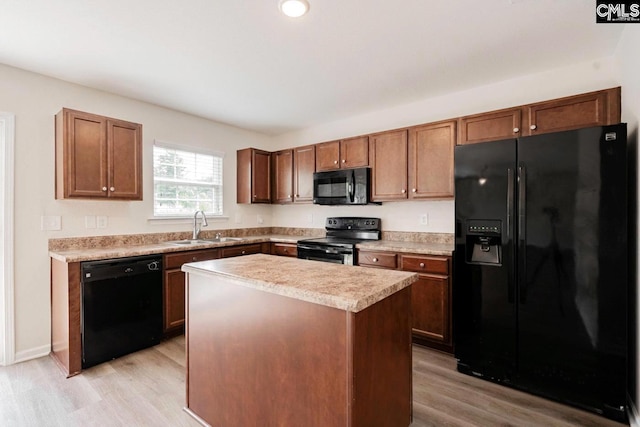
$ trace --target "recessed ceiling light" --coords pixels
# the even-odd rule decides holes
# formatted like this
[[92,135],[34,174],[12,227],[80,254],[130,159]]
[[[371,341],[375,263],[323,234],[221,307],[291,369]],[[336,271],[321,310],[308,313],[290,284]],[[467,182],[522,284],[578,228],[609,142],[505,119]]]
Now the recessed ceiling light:
[[305,14],[309,9],[309,4],[307,0],[280,0],[279,6],[282,12],[286,15],[290,17],[299,17]]

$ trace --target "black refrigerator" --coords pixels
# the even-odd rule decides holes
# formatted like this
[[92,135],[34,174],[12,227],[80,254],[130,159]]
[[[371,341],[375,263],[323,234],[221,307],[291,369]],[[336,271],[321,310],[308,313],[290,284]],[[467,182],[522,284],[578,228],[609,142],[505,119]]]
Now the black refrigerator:
[[626,123],[501,141],[459,146],[455,147],[455,227],[454,286],[453,290],[455,353],[459,371],[589,410],[617,420],[626,419],[627,343],[627,224]]

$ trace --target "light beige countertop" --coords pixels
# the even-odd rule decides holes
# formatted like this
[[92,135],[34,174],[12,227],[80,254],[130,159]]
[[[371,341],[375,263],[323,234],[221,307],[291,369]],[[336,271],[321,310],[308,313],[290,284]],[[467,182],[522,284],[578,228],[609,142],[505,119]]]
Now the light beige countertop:
[[123,246],[103,247],[72,249],[49,251],[49,256],[57,260],[68,263],[126,257],[145,255],[158,254],[225,247],[256,243],[272,242],[277,243],[289,243],[296,244],[298,240],[306,237],[284,235],[261,235],[257,236],[246,236],[233,241],[217,242],[206,241],[189,244],[179,244],[168,242],[150,244]]
[[419,278],[416,273],[343,265],[261,254],[252,255],[184,264],[181,270],[187,273],[210,276],[214,287],[215,277],[224,277],[239,285],[351,312],[358,312],[409,286]]
[[[232,235],[236,240],[221,242],[204,241],[190,244],[176,244],[169,241],[184,239],[184,234],[146,235],[100,236],[93,237],[60,239],[65,242],[61,245],[50,246],[49,256],[59,261],[70,263],[145,255],[159,254],[225,247],[267,242],[296,244],[298,240],[319,237],[311,235],[277,234],[251,234],[256,229],[247,229],[246,234],[236,234]],[[449,235],[438,236],[432,240],[422,241],[418,240],[410,241],[405,240],[411,238],[419,239],[429,235],[422,233],[383,232],[383,240],[359,243],[356,248],[363,250],[388,251],[402,253],[414,253],[428,255],[435,255],[452,256],[454,245]]]
[[363,242],[356,245],[357,248],[361,250],[382,251],[387,251],[401,253],[412,253],[428,255],[452,256],[454,249],[454,243],[438,243],[416,242],[381,240],[377,241]]

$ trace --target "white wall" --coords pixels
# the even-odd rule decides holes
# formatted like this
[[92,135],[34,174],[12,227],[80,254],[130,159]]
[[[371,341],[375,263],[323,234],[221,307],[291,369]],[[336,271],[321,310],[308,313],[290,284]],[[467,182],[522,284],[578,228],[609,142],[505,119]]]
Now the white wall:
[[[597,60],[535,74],[425,100],[317,126],[279,136],[273,139],[273,150],[310,144],[436,121],[472,114],[618,86],[619,82],[616,78],[616,64],[613,58],[602,58]],[[378,206],[330,208],[311,205],[295,206],[280,206],[273,209],[272,224],[276,226],[322,227],[326,216],[351,215],[381,217],[384,230],[454,233],[454,201],[419,201],[388,203]],[[428,217],[428,225],[421,224],[420,219],[426,213]]]
[[[640,56],[636,55],[640,44],[640,26],[631,24],[627,24],[615,53],[615,57],[619,73],[619,77],[622,88],[622,120],[628,123],[628,134],[635,137],[628,142],[634,147],[632,151],[638,156],[638,147],[639,143],[638,139],[640,116],[640,74]],[[636,400],[640,395],[640,371],[636,357]],[[630,239],[635,239],[637,245],[639,235],[629,236]],[[636,252],[636,263],[640,266],[640,258]],[[640,306],[640,293],[636,302],[636,306]],[[640,324],[636,317],[637,328],[640,333]],[[638,425],[638,420],[632,420],[632,425]],[[636,348],[636,355],[640,354],[640,349]],[[634,402],[636,409],[638,408],[638,401]],[[636,206],[636,212],[640,212]],[[636,346],[640,340],[637,339]],[[640,181],[637,186],[640,188]]]
[[[453,232],[453,201],[385,203],[381,206],[352,207],[288,206],[239,206],[235,204],[235,150],[251,146],[274,150],[433,121],[610,87],[618,85],[613,57],[599,60],[507,81],[322,125],[273,138],[151,105],[0,65],[0,110],[14,113],[16,117],[15,284],[16,346],[17,360],[47,353],[50,345],[49,266],[47,243],[49,238],[76,236],[176,231],[189,231],[189,223],[155,223],[147,221],[152,211],[152,170],[151,147],[155,139],[225,151],[225,211],[231,219],[211,224],[216,228],[252,227],[261,225],[313,227],[323,227],[325,216],[357,215],[382,217],[384,230],[407,231]],[[106,202],[54,200],[54,116],[62,107],[66,107],[142,123],[144,146],[144,200],[140,202]],[[61,215],[63,230],[52,232],[40,231],[41,215]],[[109,228],[102,230],[84,228],[84,215],[108,215]],[[419,219],[422,214],[428,214],[429,225],[421,225]],[[263,225],[256,222],[257,214],[264,218]]]
[[[257,214],[263,214],[267,227],[270,214],[270,206],[236,206],[235,201],[236,149],[254,146],[269,146],[270,138],[263,135],[117,96],[9,67],[0,65],[0,111],[15,113],[15,318],[16,360],[48,353],[50,342],[50,305],[48,239],[73,236],[148,233],[190,230],[190,223],[155,223],[147,221],[153,210],[152,161],[152,146],[154,138],[187,145],[207,147],[227,153],[224,163],[225,211],[232,219],[209,224],[213,228],[257,227]],[[144,201],[126,202],[54,200],[54,116],[62,107],[66,107],[136,122],[143,124],[143,167]],[[62,230],[45,232],[40,230],[41,215],[60,215],[62,219]],[[108,215],[108,228],[99,230],[85,228],[84,215]],[[242,217],[242,223],[235,224],[236,213]]]

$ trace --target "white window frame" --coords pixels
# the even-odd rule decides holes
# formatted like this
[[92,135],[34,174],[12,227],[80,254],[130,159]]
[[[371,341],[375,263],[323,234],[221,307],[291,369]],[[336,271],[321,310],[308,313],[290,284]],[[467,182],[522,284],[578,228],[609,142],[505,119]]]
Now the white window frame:
[[[156,139],[154,142],[153,147],[159,147],[178,150],[188,152],[216,156],[222,158],[222,172],[223,178],[221,186],[221,197],[222,211],[219,215],[212,212],[205,212],[208,219],[228,219],[228,217],[224,215],[225,204],[224,203],[224,163],[225,153],[220,151],[207,149],[205,148],[183,145]],[[187,219],[191,219],[194,214],[174,215],[157,215],[155,209],[155,156],[152,152],[153,174],[153,213],[152,220],[164,220]]]
[[0,365],[9,365],[15,363],[15,331],[14,308],[14,195],[14,160],[15,138],[15,118],[13,114],[0,112],[0,164],[4,173],[0,173],[0,209],[2,213],[2,224],[3,230],[0,240],[0,346]]

